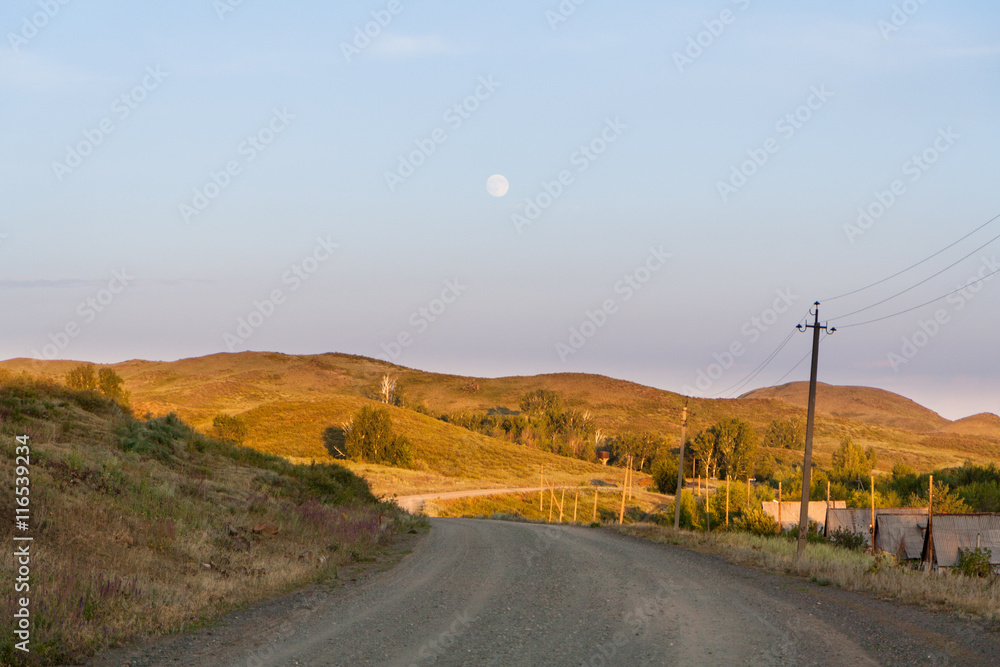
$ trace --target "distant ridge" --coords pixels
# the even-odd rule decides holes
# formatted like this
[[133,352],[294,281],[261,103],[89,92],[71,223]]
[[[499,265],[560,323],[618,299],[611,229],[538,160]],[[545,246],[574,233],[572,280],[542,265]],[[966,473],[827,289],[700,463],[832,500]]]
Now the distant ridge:
[[1000,438],[1000,416],[992,413],[982,413],[958,420],[946,425],[939,430],[943,433],[950,433],[962,435],[967,435],[982,436]]
[[[876,424],[918,433],[928,433],[940,430],[952,422],[935,412],[903,396],[877,388],[854,386],[836,386],[819,383],[817,389],[817,411],[837,418]],[[803,408],[808,406],[808,382],[795,382],[775,387],[762,388],[744,394],[741,398],[767,399],[778,399]]]

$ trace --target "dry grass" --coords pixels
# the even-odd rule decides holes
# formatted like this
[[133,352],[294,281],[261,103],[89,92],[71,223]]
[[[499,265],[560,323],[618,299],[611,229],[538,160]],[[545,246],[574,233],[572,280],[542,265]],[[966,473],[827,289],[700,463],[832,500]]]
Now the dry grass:
[[[320,439],[324,427],[340,424],[371,399],[381,376],[388,372],[397,378],[409,405],[422,405],[434,416],[464,410],[517,409],[520,396],[541,387],[561,393],[568,407],[590,411],[596,425],[607,433],[646,429],[675,440],[679,435],[678,419],[684,396],[602,376],[570,373],[485,379],[422,372],[363,357],[338,354],[295,356],[267,353],[218,354],[173,362],[133,361],[115,365],[141,414],[149,410],[154,416],[174,412],[206,433],[217,413],[242,414],[253,426],[247,444],[260,450],[301,460],[330,461]],[[887,392],[863,387],[822,387],[814,453],[817,464],[826,466],[843,436],[879,450],[879,471],[889,471],[895,462],[905,462],[921,472],[969,461],[986,464],[1000,456],[998,439],[971,435],[927,434],[947,421],[909,400]],[[518,486],[532,483],[534,465],[544,464],[556,470],[563,465],[582,482],[590,471],[572,467],[569,460],[472,433],[410,410],[393,409],[393,420],[413,444],[420,477],[387,469],[366,470],[379,492],[415,492],[479,486]],[[798,402],[802,387],[796,384],[755,395],[769,397],[728,400],[691,399],[690,434],[726,417],[746,419],[762,433],[772,419],[805,414]],[[3,367],[61,378],[76,362],[14,360],[3,363]],[[398,478],[405,486],[392,487],[391,479]]]
[[[335,578],[340,565],[374,558],[399,529],[411,529],[407,519],[389,506],[376,504],[362,482],[344,470],[295,467],[279,459],[212,442],[191,433],[166,445],[167,457],[121,450],[117,445],[125,419],[105,404],[90,413],[75,402],[71,391],[53,396],[35,388],[26,393],[0,385],[0,458],[13,463],[14,435],[29,434],[32,451],[31,487],[33,551],[31,593],[33,620],[31,664],[65,663],[141,636],[169,632],[213,618],[223,612],[312,581]],[[0,584],[0,664],[22,659],[12,648],[13,581],[6,576]],[[0,465],[0,487],[13,488],[13,465]],[[10,545],[13,527],[9,521],[0,524],[0,539]],[[4,572],[13,571],[11,550],[4,550]]]
[[993,620],[1000,620],[1000,586],[996,586],[997,579],[976,579],[946,574],[928,574],[895,564],[891,558],[852,551],[825,544],[808,543],[803,559],[796,559],[796,543],[786,538],[760,537],[738,532],[698,533],[651,524],[614,527],[621,533],[661,543],[673,544],[694,550],[718,554],[735,563],[763,568],[773,572],[804,577],[822,585],[833,585],[846,590],[863,592],[907,604],[920,605],[939,610],[949,610]]
[[[547,522],[551,516],[553,522],[560,522],[560,506],[562,506],[562,522],[571,524],[574,520],[574,510],[576,506],[576,523],[589,524],[593,520],[595,491],[599,491],[597,501],[598,523],[617,523],[620,514],[622,494],[620,488],[608,487],[581,487],[566,489],[564,497],[561,489],[555,488],[555,502],[553,506],[551,491],[474,497],[430,501],[425,504],[424,511],[428,516],[481,518],[498,517],[506,518],[510,517],[521,518],[528,521]],[[626,522],[633,522],[648,515],[666,509],[662,499],[652,494],[639,493],[626,501]]]

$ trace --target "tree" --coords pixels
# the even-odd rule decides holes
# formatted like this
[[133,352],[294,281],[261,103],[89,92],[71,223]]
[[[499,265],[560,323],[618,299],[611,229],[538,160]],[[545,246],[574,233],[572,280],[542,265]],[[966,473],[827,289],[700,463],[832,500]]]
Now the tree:
[[805,428],[800,418],[791,418],[787,419],[776,419],[771,422],[764,439],[764,446],[771,448],[777,448],[797,450],[804,450],[805,436]]
[[412,454],[410,442],[404,437],[394,435],[390,414],[387,409],[364,406],[344,426],[344,452],[347,457],[358,461],[384,464],[396,466],[409,466],[412,462]]
[[239,445],[243,444],[248,434],[248,428],[243,418],[237,415],[217,414],[213,420],[213,433],[219,439]]
[[69,371],[66,376],[66,380],[69,387],[79,390],[95,390],[99,387],[93,364],[82,364]]
[[522,412],[530,416],[543,413],[552,416],[559,414],[563,411],[563,406],[561,397],[555,392],[544,389],[538,389],[523,396],[519,403],[519,407]]
[[678,461],[676,457],[671,454],[666,454],[655,460],[651,467],[651,474],[654,485],[659,492],[665,494],[675,494],[676,490],[678,471]]
[[394,404],[397,384],[397,380],[386,373],[382,378],[380,383],[379,392],[380,400],[386,404]]
[[130,396],[129,392],[124,389],[124,381],[112,368],[104,367],[99,370],[97,381],[99,391],[109,398],[115,401],[121,405],[127,407],[129,403]]
[[756,433],[751,424],[743,420],[731,418],[721,420],[711,427],[699,433],[692,442],[692,448],[697,459],[702,462],[706,475],[722,477],[726,475],[736,478],[752,475],[756,466],[759,455],[758,441]]
[[877,462],[877,454],[871,446],[865,450],[848,436],[843,439],[840,445],[833,455],[833,469],[831,473],[831,478],[837,479],[846,484],[856,483],[859,488],[864,488]]
[[707,477],[713,460],[715,448],[715,433],[710,429],[706,429],[697,434],[691,443],[691,448],[693,455],[693,459],[701,462],[701,467]]

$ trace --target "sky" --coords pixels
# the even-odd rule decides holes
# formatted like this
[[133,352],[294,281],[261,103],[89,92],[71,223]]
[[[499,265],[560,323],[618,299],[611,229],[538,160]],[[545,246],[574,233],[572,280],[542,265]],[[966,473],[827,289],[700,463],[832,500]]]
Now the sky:
[[[1000,412],[1000,361],[995,342],[1000,319],[1000,255],[999,189],[1000,6],[992,2],[854,0],[806,3],[557,0],[454,3],[401,0],[344,3],[219,0],[149,3],[9,0],[0,7],[0,293],[5,309],[0,357],[62,358],[108,363],[132,359],[168,360],[249,349],[301,354],[340,352],[382,358],[410,368],[483,377],[560,372],[597,373],[696,396],[733,397],[757,387],[808,379],[811,334],[794,331],[818,300],[820,324],[839,329],[821,341],[820,381],[897,391],[953,419],[984,411]],[[487,178],[505,176],[510,191],[489,193]]]

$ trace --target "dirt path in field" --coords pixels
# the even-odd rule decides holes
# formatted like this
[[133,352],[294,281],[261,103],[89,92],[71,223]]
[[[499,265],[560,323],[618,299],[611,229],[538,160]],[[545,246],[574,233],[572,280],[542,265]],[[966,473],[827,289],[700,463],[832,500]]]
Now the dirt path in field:
[[343,590],[270,602],[225,620],[219,628],[98,659],[94,665],[625,665],[745,664],[750,665],[995,665],[1000,652],[1000,637],[989,625],[729,564],[720,558],[590,528],[458,519],[431,519],[432,530],[400,564]]

